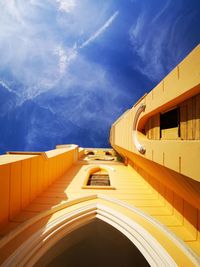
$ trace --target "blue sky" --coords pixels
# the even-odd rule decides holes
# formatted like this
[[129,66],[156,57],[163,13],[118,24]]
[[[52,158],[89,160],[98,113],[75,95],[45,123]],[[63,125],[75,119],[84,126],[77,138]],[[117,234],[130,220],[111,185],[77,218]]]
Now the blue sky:
[[0,153],[10,150],[48,150],[62,143],[75,143],[85,147],[107,147],[110,127],[113,122],[127,109],[131,107],[144,93],[149,91],[193,49],[200,41],[200,0],[194,0],[42,0],[0,0],[0,127]]

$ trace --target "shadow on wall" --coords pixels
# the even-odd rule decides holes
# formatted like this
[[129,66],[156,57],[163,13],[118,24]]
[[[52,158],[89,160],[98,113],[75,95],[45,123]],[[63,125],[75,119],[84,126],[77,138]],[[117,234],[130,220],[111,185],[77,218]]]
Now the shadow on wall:
[[145,267],[149,265],[145,258],[130,240],[119,231],[113,227],[106,223],[98,219],[94,219],[94,220],[72,232],[57,242],[54,246],[50,248],[47,252],[38,262],[35,266],[36,267],[46,266],[51,267],[65,267],[67,262],[67,266],[86,267],[92,267],[113,266],[120,267],[124,266],[128,267],[135,266],[141,266]]

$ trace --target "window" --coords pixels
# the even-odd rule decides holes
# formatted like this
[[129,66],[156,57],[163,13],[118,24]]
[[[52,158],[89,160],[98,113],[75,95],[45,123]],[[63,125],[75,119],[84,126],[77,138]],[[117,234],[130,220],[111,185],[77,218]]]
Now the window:
[[179,136],[180,138],[180,130],[179,123],[180,125],[179,112],[179,108],[175,108],[167,112],[160,114],[160,137],[163,139],[177,139]]
[[[111,171],[108,171],[108,169],[103,167],[95,166],[91,167],[86,173],[85,179],[83,184],[82,189],[95,189],[108,190],[112,189],[112,190],[116,189],[116,188],[112,186],[113,177],[112,174],[113,170],[111,167]],[[109,166],[108,168],[110,169]]]
[[90,186],[110,186],[110,184],[109,175],[107,174],[91,174],[88,180],[87,185]]

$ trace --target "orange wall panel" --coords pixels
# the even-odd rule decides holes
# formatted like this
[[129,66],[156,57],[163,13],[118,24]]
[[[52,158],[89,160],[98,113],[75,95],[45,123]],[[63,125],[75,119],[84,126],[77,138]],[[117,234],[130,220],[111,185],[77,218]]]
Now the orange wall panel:
[[35,199],[34,198],[37,196],[38,190],[38,162],[38,157],[36,157],[31,159],[31,168],[30,189],[30,199],[31,201]]
[[53,160],[53,171],[52,182],[56,179],[58,175],[57,172],[57,160],[59,156],[58,157],[54,157]]
[[44,165],[44,189],[47,188],[48,184],[48,161],[45,159],[43,163]]
[[22,161],[22,185],[21,189],[22,189],[21,193],[22,209],[26,207],[30,202],[30,184],[31,166],[31,160],[30,159]]
[[17,161],[19,162],[12,163],[11,166],[10,186],[10,204],[9,219],[12,219],[20,212],[21,208],[21,168],[21,161]]
[[48,170],[48,187],[51,183],[52,179],[53,168],[52,167],[52,158],[50,159],[48,159],[48,168],[47,166]]
[[9,190],[10,176],[10,166],[11,165],[8,164],[0,166],[0,194],[1,198],[0,205],[0,225],[1,225],[5,224],[8,220],[9,214],[9,198],[10,194]]
[[44,190],[45,186],[44,171],[44,163],[45,159],[41,156],[39,156],[38,159],[38,177],[37,182],[38,182],[37,186],[38,190],[38,193],[40,193]]

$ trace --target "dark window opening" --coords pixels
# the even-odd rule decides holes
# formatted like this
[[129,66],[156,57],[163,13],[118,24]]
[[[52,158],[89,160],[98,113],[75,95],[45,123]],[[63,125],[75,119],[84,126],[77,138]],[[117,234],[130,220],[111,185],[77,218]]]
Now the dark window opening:
[[145,135],[146,135],[146,132],[144,127],[142,130],[141,128],[141,132]]
[[107,155],[111,155],[112,157],[112,153],[108,151],[104,154]]
[[174,128],[178,127],[178,135],[180,138],[180,108],[176,108],[162,114],[160,114],[160,135],[162,138],[162,130]]
[[91,174],[88,180],[87,185],[90,186],[110,186],[110,184],[109,175],[107,174]]
[[86,154],[89,155],[95,155],[94,152],[90,151]]

